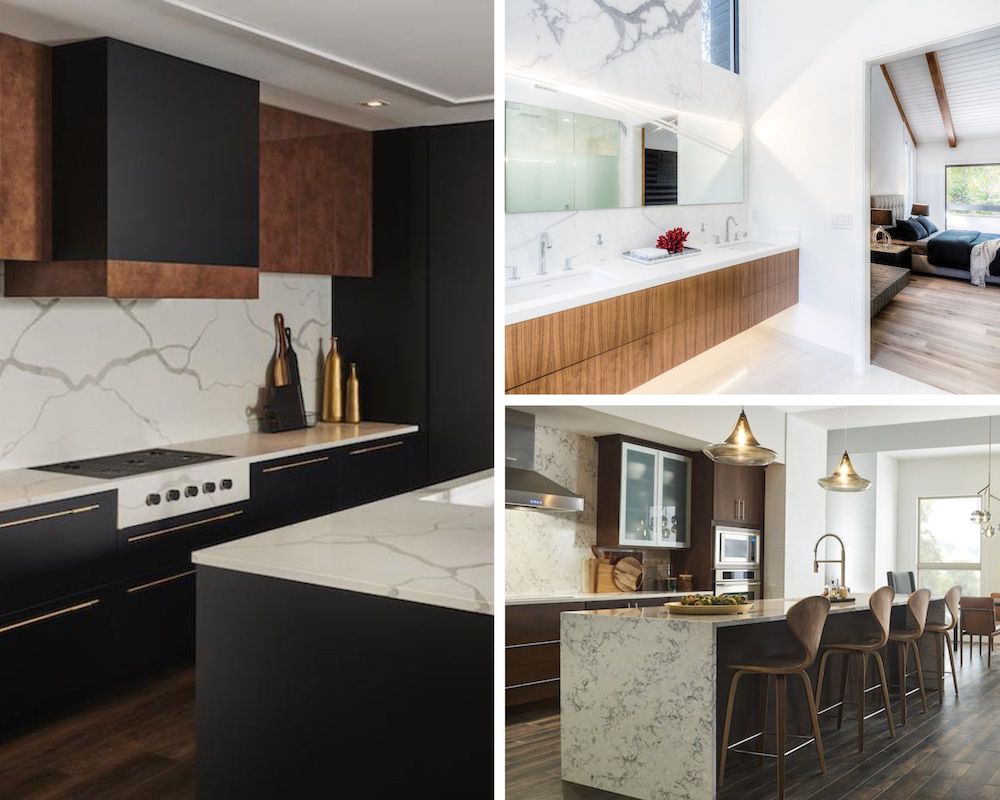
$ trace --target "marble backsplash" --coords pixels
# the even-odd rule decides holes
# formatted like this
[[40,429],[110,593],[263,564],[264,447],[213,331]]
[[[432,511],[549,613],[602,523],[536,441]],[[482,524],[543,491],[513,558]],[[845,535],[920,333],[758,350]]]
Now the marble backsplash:
[[273,314],[281,310],[292,333],[299,359],[307,410],[316,410],[322,361],[331,331],[332,281],[328,276],[260,274],[260,299],[249,301],[182,300],[0,299],[0,470],[255,430],[259,396],[274,347]]
[[584,510],[579,513],[563,513],[533,509],[509,508],[505,510],[506,596],[563,594],[581,591],[582,559],[589,557],[596,539],[597,444],[594,438],[538,425],[535,430],[535,470],[584,497]]

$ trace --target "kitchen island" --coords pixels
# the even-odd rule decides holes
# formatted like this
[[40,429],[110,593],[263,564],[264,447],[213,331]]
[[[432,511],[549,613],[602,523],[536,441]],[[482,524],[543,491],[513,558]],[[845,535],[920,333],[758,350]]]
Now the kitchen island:
[[492,738],[469,731],[489,731],[492,719],[493,547],[493,472],[488,471],[198,551],[192,556],[197,568],[197,776],[199,797],[242,798],[357,796],[408,796],[414,786],[433,786],[441,796],[488,796],[492,789]]
[[[731,672],[727,665],[798,650],[785,619],[793,600],[777,599],[756,601],[748,614],[684,616],[659,607],[573,612],[561,614],[561,748],[562,779],[645,800],[708,800],[715,796],[722,726]],[[874,626],[864,594],[853,603],[833,605],[823,638],[854,636]],[[749,683],[740,687],[731,739],[734,743],[756,732],[757,695]],[[808,731],[803,692],[789,690],[789,733]],[[840,658],[831,659],[822,704],[827,707],[839,688]],[[905,595],[895,597],[891,625],[902,626],[907,612]],[[925,673],[939,669],[932,646],[920,646]],[[943,621],[943,601],[933,598],[927,620]],[[814,686],[817,664],[811,670]],[[895,674],[887,660],[889,675]]]

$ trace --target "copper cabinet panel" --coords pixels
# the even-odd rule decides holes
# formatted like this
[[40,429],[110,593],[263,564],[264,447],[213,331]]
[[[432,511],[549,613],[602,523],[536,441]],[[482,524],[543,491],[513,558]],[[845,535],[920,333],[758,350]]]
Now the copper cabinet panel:
[[296,160],[296,145],[294,141],[270,140],[260,142],[260,207],[259,256],[261,269],[276,272],[298,272],[300,263],[299,240],[299,198],[298,175],[295,168]]

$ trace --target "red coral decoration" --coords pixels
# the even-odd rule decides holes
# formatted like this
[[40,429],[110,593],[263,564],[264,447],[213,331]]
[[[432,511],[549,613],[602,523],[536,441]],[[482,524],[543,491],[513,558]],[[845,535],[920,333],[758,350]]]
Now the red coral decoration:
[[665,235],[659,235],[656,246],[659,249],[664,249],[671,253],[678,253],[684,250],[686,240],[690,234],[679,227],[666,231]]

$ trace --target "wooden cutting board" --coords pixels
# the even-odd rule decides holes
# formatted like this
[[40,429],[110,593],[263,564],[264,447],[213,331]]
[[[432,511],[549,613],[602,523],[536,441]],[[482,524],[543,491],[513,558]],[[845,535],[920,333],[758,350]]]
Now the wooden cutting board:
[[634,592],[640,589],[642,582],[642,563],[637,559],[630,556],[620,559],[615,563],[612,575],[612,580],[618,591],[625,592]]
[[613,577],[614,568],[609,558],[601,558],[597,564],[597,574],[595,591],[599,593],[619,593],[621,590],[615,585]]

